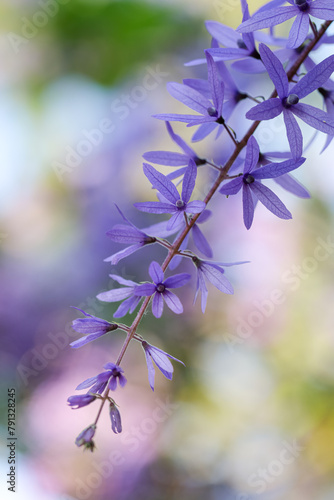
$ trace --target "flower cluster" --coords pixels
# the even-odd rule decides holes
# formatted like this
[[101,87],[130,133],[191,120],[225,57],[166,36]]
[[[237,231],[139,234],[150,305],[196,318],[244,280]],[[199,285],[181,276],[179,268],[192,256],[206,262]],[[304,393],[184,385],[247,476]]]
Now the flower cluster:
[[[109,276],[120,286],[97,294],[98,300],[108,303],[121,302],[113,315],[117,319],[137,312],[131,325],[110,322],[82,311],[84,318],[75,319],[72,324],[74,330],[83,336],[70,345],[77,349],[116,330],[125,332],[126,338],[116,361],[105,364],[103,372],[84,381],[77,386],[77,390],[89,390],[85,394],[69,396],[68,403],[74,410],[98,401],[102,404],[95,422],[80,433],[76,440],[76,445],[93,450],[95,446],[93,440],[103,405],[108,400],[112,432],[118,435],[122,430],[121,416],[116,402],[108,395],[128,383],[120,364],[132,340],[141,344],[147,363],[149,385],[154,391],[155,365],[168,380],[172,380],[173,368],[171,360],[184,364],[180,360],[147,342],[138,331],[141,319],[150,304],[154,318],[160,318],[164,312],[164,303],[175,315],[184,312],[181,300],[173,290],[191,286],[192,275],[184,272],[168,274],[188,260],[195,268],[194,303],[201,294],[201,310],[205,312],[209,291],[207,285],[214,287],[225,294],[234,294],[234,288],[225,274],[227,267],[246,263],[247,261],[224,263],[213,259],[213,249],[199,224],[205,225],[214,215],[207,207],[216,192],[228,197],[242,193],[243,222],[248,231],[253,225],[258,201],[275,216],[284,219],[292,219],[291,213],[275,192],[277,185],[300,198],[309,198],[310,194],[291,174],[306,163],[303,133],[297,120],[326,135],[324,149],[328,147],[334,135],[334,81],[330,80],[334,69],[334,55],[316,63],[312,53],[322,45],[334,43],[334,39],[325,32],[334,18],[333,2],[329,0],[272,0],[266,3],[251,17],[246,0],[241,0],[242,22],[236,30],[215,21],[208,21],[205,25],[212,38],[211,45],[204,52],[204,57],[188,62],[187,67],[206,63],[207,79],[187,78],[182,83],[170,82],[166,87],[171,96],[191,110],[191,113],[160,113],[154,117],[165,122],[168,135],[180,151],[149,151],[144,154],[143,171],[156,197],[155,201],[141,201],[134,204],[135,209],[158,217],[156,223],[146,228],[138,228],[117,208],[121,221],[106,233],[113,242],[126,246],[104,260],[115,266],[123,259],[148,246],[161,246],[166,252],[165,259],[161,264],[152,259],[148,269],[148,281],[132,281],[114,272]],[[209,157],[203,157],[173,130],[171,122],[181,122],[190,127],[197,127],[191,141],[199,142],[215,131],[216,144],[223,133],[233,152],[223,165]],[[281,117],[286,127],[286,151],[262,150],[256,137],[262,122]],[[254,73],[262,74],[264,82],[274,85],[271,95],[263,99],[252,95]],[[210,171],[212,184],[204,197],[199,195],[197,170]],[[275,31],[277,25],[294,18],[288,38],[277,37]],[[300,101],[317,91],[323,102],[323,109]],[[232,129],[230,119],[238,109],[237,129]],[[250,123],[248,131],[242,136],[246,123]],[[173,167],[173,172],[165,172],[164,167]],[[270,28],[267,32],[257,33],[264,28]],[[260,88],[257,94],[261,95],[264,89]],[[240,76],[234,78],[233,71]],[[158,171],[152,164],[160,166]]]

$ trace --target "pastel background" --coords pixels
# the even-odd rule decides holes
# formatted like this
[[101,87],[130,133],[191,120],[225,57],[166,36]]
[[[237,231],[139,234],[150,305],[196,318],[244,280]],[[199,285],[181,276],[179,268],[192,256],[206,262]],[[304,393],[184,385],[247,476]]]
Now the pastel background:
[[[139,330],[147,340],[186,362],[186,368],[177,365],[172,383],[157,372],[155,393],[149,389],[144,355],[139,346],[131,345],[123,364],[129,384],[115,395],[121,411],[124,432],[114,436],[107,415],[103,415],[96,435],[96,453],[83,452],[74,445],[75,436],[95,419],[96,405],[73,411],[65,403],[79,382],[100,372],[102,365],[115,359],[123,341],[120,332],[75,351],[68,344],[78,336],[68,327],[77,315],[71,304],[110,321],[117,305],[98,303],[95,295],[114,286],[108,275],[113,271],[128,279],[145,280],[150,260],[162,260],[165,252],[152,247],[112,267],[102,260],[120,248],[104,235],[119,219],[115,203],[142,228],[163,219],[136,212],[131,204],[153,197],[150,187],[141,170],[143,152],[153,149],[176,149],[165,132],[164,124],[150,117],[156,112],[184,112],[183,106],[170,98],[164,85],[188,77],[206,77],[205,68],[184,68],[184,62],[201,56],[211,42],[203,24],[207,18],[235,27],[241,22],[239,1],[166,1],[56,0],[53,12],[41,17],[43,2],[2,0],[0,7],[0,140],[0,314],[1,336],[0,369],[1,403],[1,498],[12,498],[6,487],[7,461],[7,389],[14,386],[17,396],[18,475],[16,499],[75,500],[181,500],[258,500],[328,500],[334,498],[334,316],[333,146],[319,156],[325,139],[319,134],[307,153],[308,160],[295,176],[313,193],[310,200],[297,199],[277,186],[276,190],[293,214],[293,221],[280,221],[259,205],[252,230],[243,228],[240,197],[224,199],[219,194],[210,207],[216,214],[203,229],[214,249],[215,261],[251,260],[250,264],[229,269],[227,275],[235,286],[235,296],[225,296],[210,286],[207,312],[203,316],[198,302],[193,306],[194,281],[179,293],[186,312],[180,318],[167,311],[160,322],[147,314]],[[279,119],[256,134],[263,151],[286,147],[284,130]],[[200,154],[223,160],[231,147],[225,139],[214,143],[209,139],[193,146]],[[271,83],[255,76],[250,88],[255,95],[271,92]],[[196,194],[203,197],[211,178],[202,170]],[[174,128],[188,140],[192,136],[181,123]],[[241,112],[232,117],[232,127],[240,127]],[[251,13],[264,2],[249,1]],[[241,87],[246,84],[244,76],[233,74]],[[318,59],[332,53],[330,48],[317,54]],[[305,128],[306,144],[313,135]],[[287,34],[287,24],[279,32]]]

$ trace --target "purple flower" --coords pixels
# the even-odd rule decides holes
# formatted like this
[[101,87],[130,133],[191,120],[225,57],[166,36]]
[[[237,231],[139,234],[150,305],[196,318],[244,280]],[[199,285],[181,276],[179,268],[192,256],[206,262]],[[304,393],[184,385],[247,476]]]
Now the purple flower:
[[[225,92],[224,93],[224,119],[227,123],[238,103],[247,98],[248,94],[242,91],[240,91],[226,66],[222,60],[215,63],[220,78],[224,83]],[[189,86],[210,99],[211,93],[210,85],[208,81],[200,79],[184,79],[183,83]],[[209,133],[213,131],[216,126],[215,122],[205,123],[199,126],[192,138],[192,142],[204,139]],[[212,48],[218,48],[218,44],[214,38],[212,41]],[[217,137],[219,136],[223,128],[219,127]],[[261,61],[262,71],[264,67]]]
[[111,274],[109,276],[120,284],[125,286],[122,288],[114,289],[101,293],[97,295],[98,300],[105,302],[118,302],[124,300],[113,315],[113,316],[118,318],[122,317],[128,313],[132,313],[136,308],[140,301],[140,297],[134,296],[134,290],[138,283],[123,278],[117,275]]
[[112,430],[115,434],[121,433],[122,431],[122,426],[120,413],[115,403],[116,402],[111,401],[109,407],[109,415],[111,420],[111,424]]
[[131,245],[103,260],[106,262],[111,262],[112,265],[116,265],[120,260],[130,255],[146,245],[156,242],[156,238],[148,235],[146,233],[139,229],[126,218],[117,205],[116,206],[118,211],[127,224],[128,225],[120,224],[116,225],[106,233],[109,238],[118,243],[129,244]]
[[72,409],[77,409],[88,405],[93,402],[96,398],[97,397],[88,393],[87,394],[70,396],[67,400],[68,401],[68,405],[72,407]]
[[181,314],[183,311],[183,307],[178,297],[168,289],[181,287],[187,283],[191,277],[188,273],[183,273],[172,276],[164,280],[164,273],[161,267],[157,262],[153,261],[149,267],[149,273],[154,283],[145,283],[136,287],[134,291],[135,295],[142,296],[153,296],[152,307],[152,313],[157,318],[161,317],[163,310],[163,299],[169,308],[176,314]]
[[151,183],[153,188],[157,189],[160,194],[166,199],[166,202],[143,202],[133,204],[137,209],[144,212],[160,214],[165,213],[173,214],[167,225],[167,230],[171,229],[179,224],[185,213],[199,213],[203,211],[205,207],[205,202],[198,200],[189,202],[191,196],[194,188],[197,174],[197,168],[194,161],[190,160],[183,179],[182,192],[181,198],[174,184],[165,176],[148,164],[144,164],[143,169],[146,176]]
[[[213,254],[211,247],[198,225],[205,222],[212,216],[212,212],[209,210],[204,210],[193,225],[190,232],[186,236],[181,244],[179,249],[182,250],[186,249],[188,245],[190,234],[192,234],[193,241],[197,249],[204,255],[209,258],[212,258]],[[172,270],[176,268],[179,264],[182,258],[182,255],[175,255],[172,260],[169,267]],[[176,241],[186,226],[186,222],[184,220],[175,239]],[[193,218],[190,215],[188,222]]]
[[152,345],[145,341],[142,341],[142,346],[145,353],[148,371],[148,376],[150,387],[154,392],[155,369],[153,364],[153,360],[158,368],[168,380],[171,380],[173,375],[173,366],[169,359],[172,359],[184,365],[185,366],[183,362],[160,349]]
[[[179,135],[175,134],[169,122],[166,121],[167,130],[171,138],[181,149],[183,153],[170,152],[166,151],[151,151],[144,154],[143,157],[145,160],[151,163],[162,165],[175,167],[186,166],[189,164],[189,160],[192,159],[197,166],[205,164],[206,160],[198,157],[192,148],[190,148],[187,144]],[[185,168],[178,171],[184,173]]]
[[269,48],[263,44],[260,44],[260,49],[261,57],[274,84],[278,94],[278,98],[271,98],[257,105],[246,113],[246,118],[254,120],[269,120],[283,113],[288,139],[293,157],[297,158],[302,155],[303,147],[303,140],[302,133],[294,115],[301,119],[314,128],[327,134],[334,135],[334,122],[327,113],[312,106],[299,103],[299,100],[305,97],[322,85],[326,82],[334,70],[334,56],[330,56],[316,66],[303,77],[289,91],[289,84],[287,76],[281,63]]
[[71,343],[70,346],[73,348],[78,348],[92,341],[93,341],[109,332],[117,329],[118,325],[114,323],[110,323],[100,318],[93,316],[78,308],[76,308],[84,314],[87,318],[81,318],[75,319],[72,323],[72,327],[75,331],[84,335],[85,336]]
[[124,371],[117,365],[110,362],[106,364],[105,363],[104,368],[106,371],[99,374],[86,380],[77,386],[76,390],[80,390],[90,388],[89,393],[98,394],[102,394],[108,385],[110,390],[114,391],[117,386],[117,380],[121,387],[124,387],[127,381],[124,375],[123,376]]
[[194,304],[196,300],[199,292],[201,292],[201,309],[204,314],[207,302],[208,291],[206,286],[205,279],[209,281],[219,290],[227,294],[232,294],[234,293],[232,285],[224,275],[224,269],[220,266],[231,266],[245,263],[247,261],[231,263],[225,263],[213,262],[202,260],[197,257],[193,257],[192,260],[197,269],[197,281]]
[[[241,59],[232,64],[233,68],[241,72],[248,73],[259,73],[264,72],[264,69],[259,52],[256,50],[255,41],[253,33],[242,34],[241,37],[232,28],[225,26],[218,22],[208,21],[206,24],[206,28],[213,38],[217,40],[220,44],[225,46],[225,48],[212,48],[207,51],[217,60],[232,60]],[[243,21],[247,21],[250,17],[247,2],[243,11]]]
[[283,219],[291,219],[292,215],[281,201],[270,189],[263,185],[261,181],[265,179],[277,178],[297,168],[304,163],[306,158],[292,159],[279,163],[272,163],[256,169],[259,157],[259,147],[257,142],[253,136],[248,140],[243,175],[232,180],[220,188],[221,193],[227,195],[232,195],[238,193],[242,188],[243,198],[243,215],[244,223],[247,229],[251,227],[254,215],[254,204],[253,195],[270,211],[275,215]]
[[96,426],[97,425],[93,424],[83,430],[77,437],[75,441],[75,443],[78,447],[82,446],[86,449],[88,449],[93,452],[95,447],[95,446],[94,442],[92,438],[94,437],[96,429]]
[[201,93],[187,85],[172,82],[167,84],[167,88],[169,92],[173,97],[200,114],[196,115],[165,114],[154,115],[155,118],[167,121],[179,121],[187,123],[187,126],[192,126],[204,124],[212,124],[214,128],[220,125],[224,125],[225,121],[222,116],[222,112],[224,97],[224,83],[220,80],[216,65],[211,55],[206,51],[207,64],[208,70],[208,79],[210,90],[210,98],[208,98]]
[[304,41],[308,35],[310,20],[310,15],[319,19],[326,20],[334,20],[334,6],[332,0],[287,0],[291,6],[282,7],[266,10],[256,14],[250,19],[246,20],[238,27],[236,31],[242,33],[249,33],[264,28],[272,27],[296,16],[296,18],[291,28],[288,41],[288,48],[294,48],[299,47]]
[[[288,173],[273,179],[274,183],[275,182],[287,191],[301,198],[310,198],[310,194],[304,186],[291,175]],[[266,165],[270,163],[272,159],[291,159],[291,153],[268,152],[264,153],[260,152],[258,167]]]

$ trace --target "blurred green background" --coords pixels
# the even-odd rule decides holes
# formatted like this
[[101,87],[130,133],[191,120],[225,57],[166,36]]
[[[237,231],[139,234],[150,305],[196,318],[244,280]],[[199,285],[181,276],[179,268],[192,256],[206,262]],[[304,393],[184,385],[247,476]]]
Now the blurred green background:
[[[79,382],[100,372],[104,363],[115,360],[122,343],[121,333],[74,351],[68,345],[76,336],[68,327],[77,314],[68,307],[73,305],[109,320],[118,305],[98,303],[95,295],[114,286],[108,275],[111,271],[133,280],[147,280],[147,266],[152,259],[161,260],[165,254],[149,248],[113,268],[102,260],[119,248],[104,236],[119,219],[114,202],[142,228],[158,220],[135,212],[131,204],[153,196],[141,169],[143,152],[150,150],[175,149],[166,135],[164,125],[151,118],[151,114],[171,111],[184,112],[184,108],[168,96],[165,84],[186,77],[206,77],[205,67],[183,68],[184,62],[201,56],[210,43],[203,21],[210,18],[234,27],[241,21],[239,1],[116,1],[100,0],[2,1],[0,8],[1,30],[0,165],[1,395],[1,498],[11,498],[4,478],[7,473],[7,388],[15,387],[17,395],[18,475],[16,499],[74,500],[128,500],[194,500],[312,499],[329,500],[334,498],[334,461],[332,447],[334,436],[334,335],[333,190],[332,145],[320,158],[319,154],[325,139],[319,135],[307,153],[308,159],[297,176],[312,193],[312,200],[299,200],[276,187],[294,217],[292,221],[280,221],[258,206],[254,225],[248,233],[242,225],[240,200],[217,198],[211,205],[218,214],[203,230],[212,243],[216,261],[248,260],[252,263],[226,271],[235,288],[235,296],[224,296],[210,286],[207,312],[203,316],[198,303],[193,307],[193,288],[180,292],[186,313],[180,318],[167,312],[159,322],[147,314],[140,331],[148,341],[186,362],[186,368],[177,365],[172,383],[157,373],[155,394],[149,389],[144,356],[139,346],[133,344],[123,362],[129,384],[116,394],[123,421],[123,434],[113,435],[107,415],[102,418],[96,435],[97,449],[93,455],[74,446],[75,436],[95,418],[96,406],[73,411],[65,403]],[[229,146],[209,140],[194,146],[199,154],[224,155]],[[278,127],[261,146],[267,150],[286,146]],[[198,194],[203,195],[210,179],[201,174]],[[189,131],[179,124],[174,128],[189,140]],[[264,3],[260,0],[249,2],[251,12]],[[254,77],[253,90],[257,92],[262,78]],[[234,117],[236,127],[241,115]]]

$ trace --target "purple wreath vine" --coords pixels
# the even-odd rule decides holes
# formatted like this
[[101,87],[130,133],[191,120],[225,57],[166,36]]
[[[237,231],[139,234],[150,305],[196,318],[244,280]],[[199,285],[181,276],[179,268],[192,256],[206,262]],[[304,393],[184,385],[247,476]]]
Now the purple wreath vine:
[[[213,215],[207,207],[214,195],[234,196],[241,191],[244,226],[251,229],[257,202],[261,203],[274,215],[282,219],[292,219],[291,213],[271,188],[262,182],[272,179],[295,196],[308,198],[310,193],[289,174],[305,163],[303,135],[296,118],[327,136],[323,150],[327,148],[334,136],[334,83],[330,78],[334,70],[334,54],[316,64],[311,56],[321,45],[334,43],[334,37],[326,33],[334,17],[333,1],[327,0],[271,0],[251,17],[246,0],[241,0],[242,22],[236,30],[214,21],[208,21],[205,26],[212,37],[211,47],[205,50],[205,58],[192,61],[188,65],[207,63],[207,80],[187,79],[182,83],[167,83],[168,92],[196,114],[159,114],[154,117],[165,122],[168,134],[182,152],[154,151],[144,153],[144,174],[156,193],[158,201],[135,203],[136,209],[151,214],[169,214],[169,219],[144,229],[137,228],[117,207],[123,223],[114,226],[106,235],[113,241],[127,246],[105,260],[113,265],[142,248],[151,245],[161,245],[167,254],[162,264],[152,260],[148,270],[149,282],[137,283],[114,274],[109,276],[121,286],[99,294],[96,298],[105,302],[121,302],[113,317],[120,318],[139,309],[131,325],[109,322],[80,310],[84,317],[73,320],[72,328],[83,336],[72,343],[72,348],[79,348],[117,329],[125,332],[126,338],[117,357],[103,367],[104,371],[80,383],[76,390],[86,390],[85,394],[69,396],[68,403],[75,410],[99,401],[99,407],[95,421],[81,432],[75,441],[77,445],[94,451],[94,437],[103,408],[108,405],[112,431],[117,434],[122,432],[121,416],[116,402],[110,395],[126,385],[127,380],[120,365],[132,340],[141,344],[147,363],[149,385],[154,391],[155,367],[170,381],[173,375],[172,361],[183,362],[146,341],[138,331],[143,316],[149,306],[156,319],[162,316],[165,305],[176,314],[183,313],[183,306],[174,290],[186,285],[191,277],[188,273],[166,274],[169,268],[174,268],[184,259],[191,259],[197,276],[195,296],[201,295],[201,310],[205,312],[209,283],[225,294],[233,294],[233,288],[225,274],[225,268],[246,262],[225,263],[212,261],[213,252],[200,227]],[[213,132],[219,138],[221,134],[228,134],[234,149],[224,165],[219,165],[206,158],[200,157],[171,127],[173,121],[182,122],[197,129],[192,138],[193,142],[200,141]],[[268,153],[261,151],[254,134],[264,121],[272,120],[279,115],[283,115],[290,152],[275,151]],[[259,73],[270,76],[274,89],[267,99],[251,96],[246,89],[239,89],[224,61],[233,61],[230,67],[249,76]],[[216,178],[203,200],[192,200],[199,166],[212,169]],[[230,117],[244,99],[253,104],[243,118],[251,122],[250,127],[242,138],[229,124]],[[321,95],[326,111],[302,102],[303,98],[316,91]],[[275,26],[294,18],[288,39],[275,37]],[[175,167],[173,174],[163,175],[152,164]],[[187,248],[191,233],[196,252]],[[178,189],[172,181],[177,178],[182,180],[182,188]],[[269,32],[258,35],[257,30],[269,28]],[[318,28],[313,21],[313,17],[322,21]],[[240,155],[246,147],[245,155]]]

